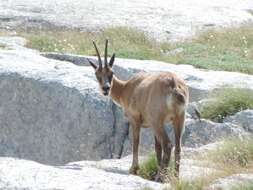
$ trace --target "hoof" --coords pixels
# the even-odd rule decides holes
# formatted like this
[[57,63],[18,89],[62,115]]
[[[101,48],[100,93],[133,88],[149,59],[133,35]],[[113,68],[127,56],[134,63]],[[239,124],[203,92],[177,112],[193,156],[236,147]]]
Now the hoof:
[[163,179],[161,175],[162,174],[157,173],[154,180],[156,181],[154,182],[158,182],[163,183]]
[[179,172],[175,172],[174,177],[178,179],[179,179]]
[[157,174],[156,174],[154,179],[156,182],[165,183],[167,176],[167,170],[165,169],[158,169]]
[[129,170],[129,174],[137,175],[137,171],[139,170],[139,166],[132,166]]

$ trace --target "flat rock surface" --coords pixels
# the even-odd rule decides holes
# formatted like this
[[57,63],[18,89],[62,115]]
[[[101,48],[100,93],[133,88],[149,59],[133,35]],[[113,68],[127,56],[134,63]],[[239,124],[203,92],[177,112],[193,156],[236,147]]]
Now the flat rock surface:
[[[0,189],[13,190],[20,190],[27,189],[31,190],[54,189],[68,190],[69,189],[84,190],[88,189],[93,190],[117,190],[121,189],[132,190],[140,190],[146,188],[150,188],[154,190],[160,190],[167,186],[170,190],[170,184],[162,184],[149,181],[139,177],[128,174],[128,169],[130,168],[132,160],[132,155],[130,155],[121,159],[110,159],[98,161],[84,161],[72,162],[65,165],[58,166],[46,165],[37,162],[9,157],[0,157]],[[183,157],[181,161],[180,174],[181,179],[190,181],[203,176],[204,175],[208,175],[217,172],[217,169],[212,168],[211,164],[207,165],[204,161],[199,161],[191,159],[195,154],[203,152],[201,151],[213,149],[217,146],[217,143],[204,146],[193,150],[185,147],[183,147]],[[140,157],[141,162],[147,158],[145,157]]]
[[127,190],[140,190],[144,188],[151,188],[155,190],[159,190],[163,187],[161,184],[145,180],[137,176],[129,175],[106,171],[98,167],[87,164],[79,165],[81,164],[74,164],[63,166],[52,166],[40,164],[36,162],[25,160],[10,158],[0,158],[0,189],[11,190],[22,190],[26,189],[33,190],[50,190],[54,189],[61,190],[109,190],[118,190],[122,189]]
[[0,0],[0,27],[10,29],[17,27],[32,27],[39,28],[42,26],[50,28],[61,27],[74,28],[80,28],[86,30],[95,30],[99,28],[114,26],[128,26],[138,28],[146,32],[156,39],[165,40],[171,40],[186,38],[194,35],[198,30],[207,29],[218,26],[222,27],[252,21],[253,15],[248,11],[253,9],[253,2],[250,0],[212,0],[207,1],[199,0],[192,0],[188,1],[182,0],[158,0],[154,1],[146,0],[120,0],[116,1],[110,0],[37,0]]

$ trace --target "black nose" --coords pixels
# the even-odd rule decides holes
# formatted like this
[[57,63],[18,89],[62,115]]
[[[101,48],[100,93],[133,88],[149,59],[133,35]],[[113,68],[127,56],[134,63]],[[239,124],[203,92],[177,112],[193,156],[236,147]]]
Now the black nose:
[[108,86],[103,86],[103,88],[101,88],[105,91],[107,91],[111,88]]

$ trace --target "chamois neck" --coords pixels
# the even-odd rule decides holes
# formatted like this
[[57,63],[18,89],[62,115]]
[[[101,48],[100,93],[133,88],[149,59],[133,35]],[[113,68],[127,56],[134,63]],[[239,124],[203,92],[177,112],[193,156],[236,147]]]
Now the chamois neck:
[[110,95],[113,100],[114,101],[118,104],[120,105],[122,104],[121,101],[121,96],[124,90],[125,84],[127,82],[119,79],[114,75],[112,81],[112,85],[110,91]]

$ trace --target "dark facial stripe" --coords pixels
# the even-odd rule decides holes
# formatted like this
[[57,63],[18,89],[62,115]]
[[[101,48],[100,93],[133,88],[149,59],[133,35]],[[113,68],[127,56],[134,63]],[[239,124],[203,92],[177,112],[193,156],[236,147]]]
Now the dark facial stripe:
[[110,85],[111,84],[113,76],[113,74],[108,77],[109,81]]

